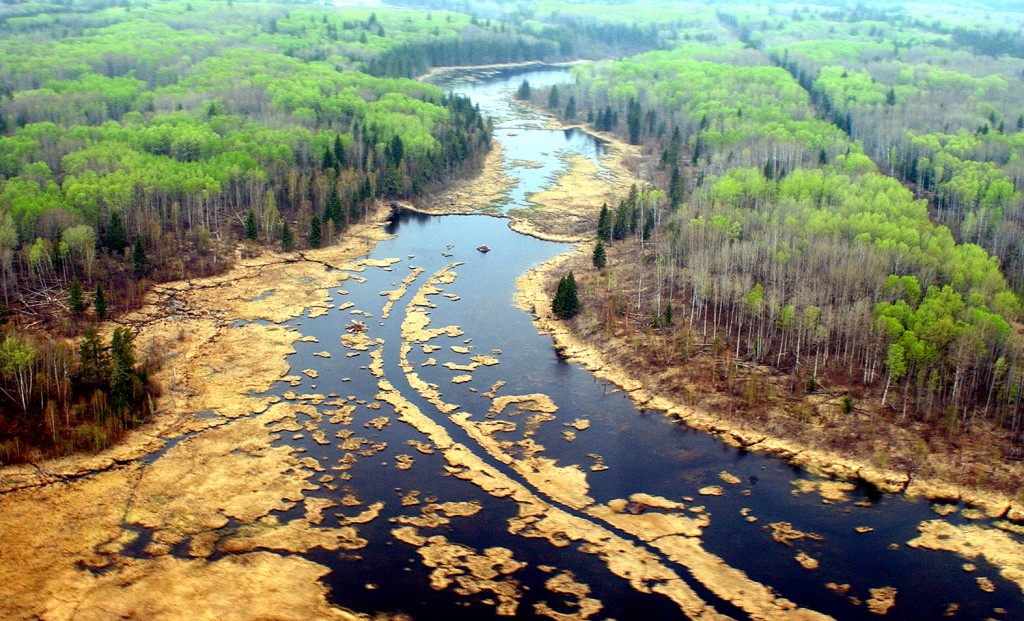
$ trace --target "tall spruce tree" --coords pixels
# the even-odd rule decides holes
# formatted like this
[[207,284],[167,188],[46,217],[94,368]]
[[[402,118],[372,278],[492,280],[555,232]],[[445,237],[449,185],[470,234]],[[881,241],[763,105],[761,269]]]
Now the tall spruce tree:
[[282,222],[281,237],[282,250],[289,252],[295,249],[295,243],[294,236],[287,222]]
[[72,281],[69,293],[69,298],[68,302],[70,311],[75,315],[79,316],[83,314],[87,308],[81,284],[77,277],[74,277]]
[[552,110],[558,109],[560,105],[560,99],[558,90],[557,85],[553,85],[549,93],[548,108]]
[[106,231],[105,240],[105,244],[107,248],[114,252],[122,252],[128,245],[128,241],[122,218],[119,212],[115,211],[111,211],[110,220]]
[[258,237],[258,228],[254,211],[249,208],[247,215],[245,225],[245,235],[248,240],[256,241]]
[[315,217],[311,221],[310,232],[308,238],[308,243],[310,248],[320,248],[322,244],[322,235],[320,219]]
[[600,212],[597,228],[597,238],[606,242],[610,242],[612,238],[612,226],[611,215],[606,202],[604,203]]
[[599,238],[596,243],[593,251],[592,260],[594,267],[600,270],[604,268],[607,264],[606,250],[603,241]]
[[529,100],[531,93],[531,87],[528,81],[524,80],[521,84],[517,92],[518,99],[523,100]]
[[555,296],[552,301],[552,310],[560,319],[569,319],[576,315],[580,309],[577,287],[573,272],[571,270],[569,274],[561,278]]
[[141,237],[137,237],[133,249],[133,260],[134,274],[137,280],[146,275],[149,266],[143,243]]
[[96,318],[101,321],[105,320],[108,311],[107,304],[101,285],[97,282],[93,302],[93,306]]

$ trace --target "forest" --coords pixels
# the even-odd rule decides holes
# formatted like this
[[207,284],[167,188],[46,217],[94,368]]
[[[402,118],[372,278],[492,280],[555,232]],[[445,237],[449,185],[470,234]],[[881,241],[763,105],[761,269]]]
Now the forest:
[[1020,337],[1022,183],[1021,153],[1024,142],[1023,64],[1013,44],[997,48],[1015,37],[989,16],[912,13],[900,7],[748,6],[721,4],[703,10],[704,21],[674,47],[577,67],[575,86],[559,87],[555,106],[549,93],[533,93],[534,100],[569,122],[585,122],[640,147],[646,154],[633,192],[607,211],[598,227],[603,265],[605,245],[629,248],[603,272],[589,318],[607,328],[626,321],[664,333],[663,360],[683,365],[693,351],[706,346],[745,364],[765,365],[789,376],[789,392],[802,395],[826,384],[860,387],[858,393],[873,393],[894,420],[915,420],[952,435],[996,428],[1012,433],[1018,454],[1022,436],[1021,392],[1024,388],[1024,345]]
[[35,455],[102,448],[151,410],[157,394],[146,378],[155,361],[137,355],[128,332],[97,333],[98,322],[136,306],[151,283],[217,273],[228,268],[239,244],[292,250],[329,244],[364,215],[375,200],[415,196],[476,165],[490,146],[490,127],[469,102],[389,70],[382,59],[398,48],[437,44],[468,35],[486,41],[493,54],[516,54],[528,36],[473,25],[469,16],[445,12],[331,10],[315,5],[215,2],[82,2],[5,4],[0,21],[0,306],[5,322],[0,350],[3,402],[0,411],[0,463]]
[[1023,15],[974,2],[950,12],[922,5],[733,3],[407,0],[408,9],[358,9],[298,3],[68,0],[6,4],[0,12],[0,269],[5,326],[0,351],[0,462],[104,446],[150,410],[157,396],[146,380],[152,362],[132,351],[130,334],[97,334],[97,321],[132,308],[153,282],[217,273],[229,267],[237,248],[303,249],[332,243],[377,200],[425,196],[452,177],[473,172],[490,146],[490,124],[471,103],[413,79],[436,66],[524,61],[595,60],[575,67],[573,84],[519,93],[561,120],[611,134],[639,148],[634,189],[593,224],[601,245],[600,265],[589,278],[577,272],[582,304],[572,321],[655,332],[662,339],[656,358],[671,368],[700,350],[783,374],[794,396],[836,384],[873,397],[892,420],[915,420],[951,436],[993,428],[1024,443],[1024,349],[1019,324],[1024,283],[1024,50]]

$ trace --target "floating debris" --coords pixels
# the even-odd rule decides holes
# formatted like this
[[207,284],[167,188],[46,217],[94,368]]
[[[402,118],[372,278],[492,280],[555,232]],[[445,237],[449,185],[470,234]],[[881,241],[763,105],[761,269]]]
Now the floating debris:
[[302,371],[302,373],[314,379],[318,378],[319,375],[317,371],[313,369],[306,369]]
[[360,333],[368,331],[368,326],[362,321],[353,319],[346,328],[347,331],[351,333]]
[[400,470],[410,470],[414,463],[414,459],[409,455],[404,454],[400,454],[395,457],[396,464],[396,468]]
[[486,245],[481,245],[476,248],[479,252],[483,253],[487,253],[491,251],[491,249]]
[[711,485],[702,488],[698,490],[698,494],[706,496],[722,496],[724,492],[723,486],[715,485]]
[[993,582],[988,578],[983,576],[976,577],[976,581],[980,590],[987,593],[993,593],[995,590],[995,586]]

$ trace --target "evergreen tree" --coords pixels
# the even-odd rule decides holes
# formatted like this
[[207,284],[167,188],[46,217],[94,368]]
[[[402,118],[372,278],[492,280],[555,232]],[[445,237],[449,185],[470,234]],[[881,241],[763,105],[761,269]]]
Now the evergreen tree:
[[287,222],[282,222],[281,237],[282,250],[289,252],[294,250],[295,242],[293,234]]
[[133,343],[134,337],[128,329],[123,327],[118,327],[113,332],[110,351],[110,393],[112,409],[121,416],[134,403],[137,392],[141,387],[141,382],[136,372],[135,365],[135,353]]
[[571,95],[569,98],[565,109],[564,116],[566,120],[571,120],[575,118],[577,113],[576,106],[576,102],[575,97]]
[[523,100],[529,100],[531,92],[531,87],[528,81],[524,80],[521,84],[517,92],[518,99]]
[[592,257],[593,266],[600,270],[606,266],[607,262],[606,252],[604,244],[602,240],[598,239],[595,245]]
[[124,226],[120,213],[116,211],[111,211],[111,214],[105,237],[105,244],[107,248],[114,252],[122,252],[128,245],[127,235]]
[[549,93],[548,108],[553,110],[556,109],[560,106],[560,98],[558,89],[557,85],[553,85]]
[[612,227],[612,238],[615,240],[624,240],[629,233],[629,225],[631,220],[630,209],[625,201],[621,201],[616,211],[614,221]]
[[86,330],[79,348],[80,372],[84,380],[97,386],[105,382],[109,371],[107,358],[100,338],[97,331],[94,327],[90,327]]
[[388,152],[391,164],[396,167],[399,166],[404,156],[404,144],[399,135],[395,134],[388,148]]
[[570,271],[568,275],[561,278],[554,298],[552,301],[552,310],[560,319],[569,319],[576,315],[579,311],[579,303],[577,287],[573,273]]
[[320,219],[314,217],[311,221],[311,227],[308,239],[309,248],[320,248],[322,244],[322,235]]
[[97,283],[93,302],[93,306],[96,318],[101,321],[105,320],[108,311],[107,304],[101,285]]
[[245,226],[245,234],[247,239],[254,241],[256,241],[258,237],[258,229],[255,214],[253,210],[249,208],[247,215]]
[[678,165],[673,165],[669,189],[670,205],[672,209],[676,209],[681,205],[685,195],[685,181],[682,176],[680,171]]
[[630,99],[627,112],[627,121],[629,137],[629,143],[635,145],[640,143],[642,127],[642,109],[635,97]]
[[69,309],[74,315],[79,316],[85,312],[86,308],[82,287],[77,277],[74,277],[72,281],[69,293]]
[[329,192],[324,214],[323,219],[324,223],[330,220],[333,221],[335,229],[340,229],[344,224],[344,217],[342,205],[336,187],[333,183]]
[[141,278],[148,272],[148,261],[142,241],[141,237],[137,237],[133,250],[133,260],[134,274],[137,279]]
[[612,238],[612,226],[611,215],[606,203],[604,203],[601,210],[597,227],[597,238],[606,242],[610,242]]
[[663,326],[668,327],[672,325],[674,319],[673,314],[673,310],[672,306],[671,301],[669,301],[663,314],[662,322]]

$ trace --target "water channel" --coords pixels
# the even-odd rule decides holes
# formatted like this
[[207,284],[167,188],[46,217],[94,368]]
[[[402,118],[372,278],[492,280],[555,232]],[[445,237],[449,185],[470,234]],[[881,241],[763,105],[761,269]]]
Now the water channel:
[[[799,493],[792,481],[816,479],[780,459],[742,451],[671,421],[660,412],[637,410],[621,391],[558,357],[551,342],[513,302],[516,277],[570,247],[513,233],[504,219],[488,216],[428,216],[410,213],[396,216],[387,229],[395,236],[375,246],[368,264],[333,292],[335,308],[326,316],[297,318],[288,324],[318,342],[299,342],[290,361],[293,371],[315,369],[319,377],[279,383],[274,393],[331,393],[318,438],[303,432],[282,434],[280,443],[300,447],[323,465],[332,482],[313,492],[342,505],[325,513],[324,526],[338,526],[338,514],[352,516],[381,501],[380,517],[357,527],[369,545],[351,553],[313,551],[308,557],[333,569],[325,579],[336,602],[356,610],[404,613],[415,619],[501,619],[498,593],[453,580],[431,586],[432,571],[417,547],[395,536],[394,531],[431,504],[475,502],[479,510],[451,514],[435,526],[417,526],[420,537],[440,537],[482,556],[490,548],[507,548],[518,565],[495,577],[515,590],[514,618],[553,618],[542,610],[579,613],[578,596],[551,588],[551,578],[570,572],[601,605],[594,619],[687,619],[677,602],[616,575],[607,560],[577,540],[555,546],[549,539],[510,533],[510,524],[520,513],[520,503],[512,496],[496,497],[477,483],[461,477],[422,430],[399,420],[393,408],[379,399],[384,378],[415,407],[486,464],[570,516],[593,522],[600,521],[527,477],[480,442],[454,414],[504,425],[492,433],[516,459],[532,453],[555,460],[559,467],[577,465],[597,506],[643,493],[681,503],[674,511],[705,522],[699,539],[703,549],[797,605],[840,619],[876,619],[864,604],[873,588],[894,586],[897,601],[886,617],[897,619],[940,619],[953,602],[959,606],[955,619],[1024,618],[1024,599],[1019,588],[979,557],[971,574],[957,555],[907,547],[921,521],[939,519],[930,503],[882,493],[862,484],[847,492],[848,500],[825,503],[817,493]],[[581,153],[600,165],[603,146],[584,132],[544,129],[543,121],[511,103],[511,95],[524,78],[538,87],[571,79],[567,71],[553,69],[441,83],[443,87],[471,96],[495,121],[495,138],[503,143],[509,172],[518,182],[504,209],[527,206],[527,196],[550,183],[568,153]],[[601,527],[655,557],[717,611],[741,620],[751,615],[723,598],[713,584],[703,584],[684,563],[674,562],[640,534],[602,522]],[[409,300],[436,274],[454,273],[454,281],[438,280],[439,293],[428,296],[430,327],[458,326],[458,332],[403,348],[403,323],[414,309]],[[497,395],[546,395],[558,410],[543,416],[538,408],[517,411],[515,404],[487,418]],[[773,539],[770,524],[785,522],[814,537],[783,544]],[[354,319],[365,323],[367,350],[346,346],[341,339]],[[407,372],[411,369],[457,411],[443,413]],[[328,422],[341,403],[354,407],[348,424]],[[400,290],[404,280],[408,289],[385,314],[386,292]],[[820,562],[810,571],[793,559],[799,551]],[[980,591],[976,577],[987,576],[996,587],[992,594]],[[720,486],[721,495],[701,495],[708,486]],[[959,525],[967,520],[955,513],[943,519]],[[299,508],[281,515],[282,520],[301,517]],[[631,504],[636,512],[655,511],[642,503]],[[380,351],[377,375],[371,351]],[[844,593],[825,584],[850,585]]]

